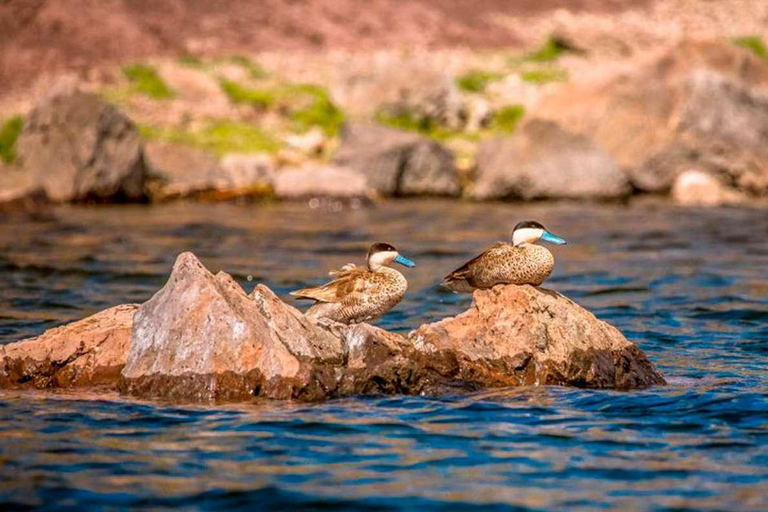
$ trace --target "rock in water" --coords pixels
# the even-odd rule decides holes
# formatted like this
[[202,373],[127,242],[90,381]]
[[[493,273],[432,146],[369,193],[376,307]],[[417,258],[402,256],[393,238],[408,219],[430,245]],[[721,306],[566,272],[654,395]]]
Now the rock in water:
[[395,196],[413,196],[420,195],[443,196],[457,196],[460,192],[460,179],[451,152],[436,142],[414,133],[373,125],[350,123],[343,128],[341,145],[333,160],[336,164],[349,167],[365,175],[368,180],[368,185],[384,195]]
[[18,162],[23,171],[32,175],[35,184],[42,188],[50,200],[57,202],[80,201],[141,201],[146,197],[145,182],[147,176],[140,134],[133,123],[114,107],[102,101],[94,95],[76,92],[72,94],[56,96],[31,111],[24,123],[24,128],[17,141]]
[[6,345],[0,345],[0,388],[19,387],[49,388],[95,386],[99,385],[114,386],[124,365],[130,344],[132,320],[138,305],[122,305],[111,308],[79,321],[47,331],[38,337]]
[[433,359],[448,357],[457,361],[458,371],[454,378],[473,387],[532,385],[565,385],[594,388],[635,389],[664,384],[665,380],[639,348],[628,340],[615,328],[560,294],[531,286],[500,285],[491,289],[474,291],[474,302],[468,311],[436,323],[425,325],[410,334],[409,338],[420,353],[432,354]]

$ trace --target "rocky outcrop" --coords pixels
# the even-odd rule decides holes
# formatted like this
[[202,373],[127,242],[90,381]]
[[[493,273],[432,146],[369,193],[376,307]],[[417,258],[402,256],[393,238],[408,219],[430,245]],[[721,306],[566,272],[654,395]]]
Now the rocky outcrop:
[[619,331],[557,293],[528,286],[502,286],[475,292],[472,308],[458,316],[422,326],[405,337],[365,324],[348,326],[314,320],[281,301],[268,287],[258,284],[249,296],[227,273],[211,274],[191,252],[178,257],[168,283],[142,306],[120,306],[68,326],[49,331],[41,337],[3,347],[0,376],[0,387],[26,386],[57,387],[104,384],[118,387],[123,393],[141,397],[199,401],[222,400],[248,400],[258,396],[275,399],[317,400],[361,394],[438,394],[504,386],[556,384],[598,388],[636,389],[665,383],[640,349],[623,337]]
[[274,185],[275,195],[281,199],[300,199],[316,197],[323,197],[349,199],[367,199],[372,195],[368,187],[366,177],[359,172],[346,168],[330,167],[314,167],[292,168],[286,169],[277,174]]
[[677,176],[672,187],[671,194],[673,201],[682,206],[693,206],[712,207],[732,203],[738,203],[747,199],[738,191],[729,189],[717,178],[709,174],[696,170],[687,170]]
[[556,292],[530,286],[501,285],[488,290],[475,290],[473,303],[469,310],[457,316],[420,327],[409,336],[415,348],[423,353],[455,358],[458,370],[455,379],[479,387],[530,385],[565,385],[594,388],[635,389],[664,384],[664,378],[636,345],[630,342],[615,328]]
[[143,201],[146,195],[145,184],[147,176],[143,155],[141,138],[133,122],[116,109],[93,95],[76,92],[71,94],[55,96],[31,111],[24,122],[24,128],[17,141],[18,163],[22,171],[30,175],[36,186],[42,189],[50,200],[56,202],[83,201]]
[[627,176],[615,163],[609,155],[585,136],[569,133],[553,122],[535,120],[524,125],[514,137],[503,139],[493,139],[481,144],[476,160],[476,179],[470,195],[477,199],[522,199],[526,200],[556,198],[583,199],[614,199],[628,196],[631,190]]
[[717,177],[725,184],[754,195],[768,194],[768,63],[745,50],[723,41],[686,41],[662,54],[619,72],[564,86],[552,95],[541,100],[531,114],[533,118],[555,122],[564,130],[584,136],[612,157],[616,165],[627,172],[634,187],[642,192],[668,192],[679,173],[693,167]]
[[350,123],[342,129],[341,144],[334,158],[336,164],[354,169],[366,176],[370,187],[385,195],[396,196],[428,195],[441,196],[457,196],[460,192],[460,184],[458,172],[454,164],[452,153],[436,142],[414,133],[396,130],[376,125]]
[[133,315],[138,305],[123,305],[111,308],[79,321],[47,331],[41,336],[18,342],[0,346],[0,388],[48,388],[97,386],[101,385],[114,387],[125,362],[130,345]]

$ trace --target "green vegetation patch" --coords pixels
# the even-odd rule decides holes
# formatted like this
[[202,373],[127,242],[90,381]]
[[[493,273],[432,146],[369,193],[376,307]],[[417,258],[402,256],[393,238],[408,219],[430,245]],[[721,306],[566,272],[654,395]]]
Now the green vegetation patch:
[[228,153],[244,153],[265,152],[275,154],[280,148],[280,144],[276,139],[252,124],[242,122],[221,120],[214,122],[198,131],[188,131],[177,128],[164,128],[141,126],[140,131],[146,139],[185,144],[208,150],[220,155]]
[[505,75],[499,73],[481,70],[471,70],[456,78],[456,83],[459,88],[464,91],[479,93],[485,91],[488,84],[494,81],[500,80]]
[[227,96],[232,103],[241,104],[248,104],[261,109],[265,109],[275,104],[277,98],[275,92],[269,89],[258,89],[245,87],[231,80],[221,79],[220,84],[222,90]]
[[758,57],[768,60],[768,50],[760,37],[756,36],[745,36],[736,38],[731,41],[736,45],[750,50]]
[[8,164],[14,163],[16,159],[16,142],[23,128],[23,122],[22,118],[17,116],[9,119],[5,121],[0,129],[0,160]]
[[178,63],[183,66],[190,68],[197,69],[204,69],[206,66],[202,59],[196,56],[192,55],[184,55],[178,58]]
[[124,73],[131,83],[134,90],[155,99],[167,99],[173,97],[173,93],[161,78],[157,72],[153,67],[141,64],[134,64],[123,68]]
[[269,72],[259,64],[254,62],[248,57],[240,55],[230,57],[229,61],[241,67],[247,71],[251,79],[255,80],[259,80],[267,78],[270,76]]
[[525,56],[525,60],[535,62],[550,62],[556,60],[563,54],[571,50],[571,48],[560,39],[550,35],[539,49],[530,53]]
[[490,124],[490,129],[495,132],[509,133],[513,133],[518,123],[525,113],[525,108],[521,105],[511,105],[498,110],[493,115]]
[[473,134],[452,129],[445,126],[431,119],[424,118],[420,118],[409,112],[402,111],[398,112],[391,112],[385,109],[380,111],[376,117],[377,121],[383,125],[397,129],[416,132],[420,133],[435,140],[445,140],[457,137],[472,138]]
[[553,82],[564,82],[568,80],[568,74],[566,70],[559,68],[545,68],[541,69],[533,70],[522,72],[520,76],[522,80],[530,83],[541,84]]

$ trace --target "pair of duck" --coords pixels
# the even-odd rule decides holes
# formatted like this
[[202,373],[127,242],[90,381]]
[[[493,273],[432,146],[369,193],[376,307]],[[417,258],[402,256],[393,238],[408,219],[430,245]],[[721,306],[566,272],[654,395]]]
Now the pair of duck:
[[[321,286],[290,292],[294,297],[316,301],[307,313],[310,317],[327,319],[346,324],[365,322],[377,319],[401,301],[407,289],[407,279],[398,271],[389,266],[395,263],[414,268],[415,263],[401,255],[394,246],[384,243],[376,243],[370,247],[367,257],[367,268],[351,264],[345,265],[341,270],[329,272],[334,280]],[[541,240],[559,245],[566,244],[565,240],[548,232],[542,224],[534,221],[524,221],[517,224],[512,233],[512,243],[499,242],[446,276],[442,284],[452,291],[469,293],[476,289],[486,289],[498,284],[539,285],[550,275],[554,267],[554,256],[548,249],[535,243]]]

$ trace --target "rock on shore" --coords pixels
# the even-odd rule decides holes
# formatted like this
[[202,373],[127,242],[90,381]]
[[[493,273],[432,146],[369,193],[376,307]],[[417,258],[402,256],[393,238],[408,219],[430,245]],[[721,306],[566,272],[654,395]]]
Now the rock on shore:
[[68,326],[48,331],[41,337],[3,347],[0,377],[0,387],[31,385],[38,387],[62,387],[105,383],[133,396],[199,401],[220,400],[248,400],[258,396],[275,399],[316,400],[362,394],[436,394],[474,390],[490,387],[555,384],[599,388],[635,389],[664,384],[664,379],[638,347],[624,338],[619,331],[556,292],[528,286],[502,286],[475,292],[472,308],[458,316],[420,327],[406,337],[365,324],[349,326],[315,321],[279,299],[268,287],[259,284],[249,296],[227,273],[211,274],[191,252],[178,257],[168,283],[142,306],[120,306]]

